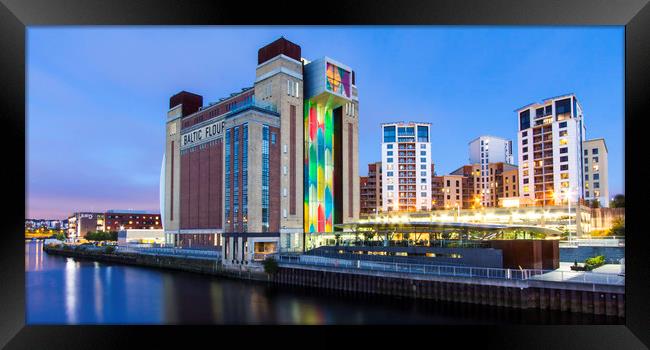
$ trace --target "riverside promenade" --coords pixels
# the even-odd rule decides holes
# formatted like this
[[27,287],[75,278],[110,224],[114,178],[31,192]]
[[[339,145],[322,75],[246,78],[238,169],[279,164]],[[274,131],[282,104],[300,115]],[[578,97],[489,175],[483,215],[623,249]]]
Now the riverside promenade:
[[465,267],[384,263],[328,258],[295,254],[277,256],[279,268],[274,274],[266,274],[260,264],[225,266],[221,264],[218,252],[167,248],[119,249],[109,253],[101,249],[79,249],[44,247],[46,253],[105,262],[126,264],[157,268],[164,268],[231,278],[261,281],[280,284],[417,298],[525,309],[555,310],[621,317],[625,317],[625,288],[623,276],[585,272],[475,268]]

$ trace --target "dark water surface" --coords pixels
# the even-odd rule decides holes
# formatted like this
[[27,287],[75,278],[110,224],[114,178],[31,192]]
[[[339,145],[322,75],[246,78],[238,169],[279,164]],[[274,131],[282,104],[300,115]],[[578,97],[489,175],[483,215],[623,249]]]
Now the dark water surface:
[[273,286],[258,282],[249,282],[181,272],[114,264],[108,264],[50,255],[42,251],[42,242],[25,243],[26,289],[27,296],[26,317],[28,324],[314,324],[479,324],[601,324],[624,323],[622,319],[601,316],[544,311],[519,310],[462,304],[445,303],[425,300],[346,293],[288,286]]

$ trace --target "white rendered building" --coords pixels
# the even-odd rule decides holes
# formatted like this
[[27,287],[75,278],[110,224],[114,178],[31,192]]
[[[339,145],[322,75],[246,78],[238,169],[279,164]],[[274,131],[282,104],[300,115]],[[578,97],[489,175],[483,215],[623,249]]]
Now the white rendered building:
[[511,164],[513,163],[512,152],[512,141],[503,138],[485,135],[484,136],[480,136],[469,142],[469,164],[479,164],[486,165],[490,163],[496,163],[501,162]]
[[568,94],[543,100],[541,103],[534,103],[516,110],[519,122],[518,141],[519,182],[520,196],[526,200],[531,200],[536,206],[560,205],[565,204],[569,198],[573,205],[583,197],[583,143],[586,133],[583,118],[582,108],[574,94]]
[[382,191],[382,211],[404,211],[431,210],[431,178],[432,174],[431,161],[430,123],[408,122],[398,122],[382,124],[382,173],[383,178]]
[[608,172],[608,152],[604,138],[588,140],[583,142],[584,181],[584,190],[583,194],[586,201],[590,201],[598,200],[600,207],[609,207]]

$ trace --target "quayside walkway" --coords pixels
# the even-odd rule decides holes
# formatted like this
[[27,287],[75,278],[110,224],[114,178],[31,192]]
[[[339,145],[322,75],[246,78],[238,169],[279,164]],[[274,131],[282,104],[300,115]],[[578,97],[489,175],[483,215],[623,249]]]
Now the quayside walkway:
[[[576,283],[586,284],[594,286],[598,285],[621,286],[625,284],[624,277],[613,274],[589,272],[528,269],[507,269],[457,266],[439,265],[394,263],[359,260],[339,259],[326,257],[303,255],[279,255],[279,262],[281,266],[297,268],[305,267],[324,268],[352,273],[378,275],[390,275],[403,278],[416,277],[427,279],[434,279],[438,277],[447,277],[478,280],[491,280],[502,286],[503,282],[540,281]],[[513,283],[521,287],[522,283]]]

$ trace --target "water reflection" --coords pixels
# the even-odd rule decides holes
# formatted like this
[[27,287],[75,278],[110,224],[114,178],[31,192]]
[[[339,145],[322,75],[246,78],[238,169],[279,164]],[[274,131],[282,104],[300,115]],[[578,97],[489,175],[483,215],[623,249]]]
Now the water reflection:
[[26,246],[27,320],[29,324],[282,324],[390,324],[394,323],[413,324],[422,323],[445,324],[589,324],[624,323],[621,319],[579,314],[517,310],[369,295],[314,289],[286,287],[212,277],[188,273],[99,263],[49,255],[41,252],[42,242],[28,242]]

